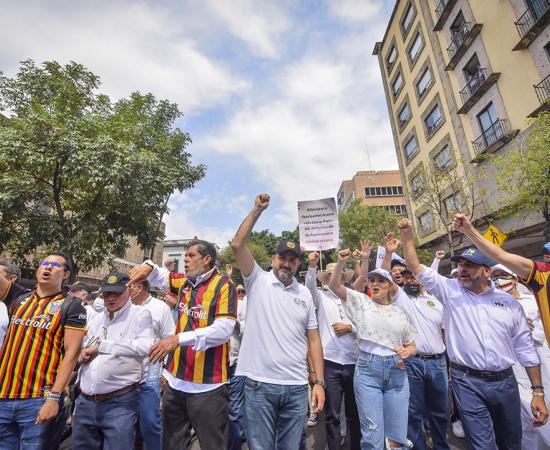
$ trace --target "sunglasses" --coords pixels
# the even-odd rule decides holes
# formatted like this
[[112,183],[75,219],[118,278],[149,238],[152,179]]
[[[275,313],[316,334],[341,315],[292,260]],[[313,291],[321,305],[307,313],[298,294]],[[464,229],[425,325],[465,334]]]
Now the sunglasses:
[[45,260],[40,263],[41,268],[42,267],[44,267],[51,266],[55,268],[65,268],[65,264],[53,261],[49,261]]

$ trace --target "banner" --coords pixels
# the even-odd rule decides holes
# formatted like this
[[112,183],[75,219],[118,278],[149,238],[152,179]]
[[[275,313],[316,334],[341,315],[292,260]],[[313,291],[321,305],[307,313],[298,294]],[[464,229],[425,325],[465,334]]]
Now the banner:
[[[382,264],[385,254],[385,247],[381,246],[378,246],[377,256],[376,261],[376,268],[380,268]],[[398,260],[405,264],[405,260],[400,256],[396,253],[393,253],[392,258],[392,260]]]
[[336,202],[334,198],[326,198],[324,199],[298,202],[299,227],[300,245],[301,249],[307,251],[319,251],[336,248],[339,243],[339,226]]

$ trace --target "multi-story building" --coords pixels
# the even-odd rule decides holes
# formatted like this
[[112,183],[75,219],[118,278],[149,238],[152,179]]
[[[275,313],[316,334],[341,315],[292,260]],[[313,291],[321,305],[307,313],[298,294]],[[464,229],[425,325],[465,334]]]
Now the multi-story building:
[[183,272],[184,262],[184,257],[188,242],[189,242],[193,239],[177,239],[175,240],[165,240],[163,247],[164,251],[163,252],[162,263],[164,264],[167,260],[171,259],[175,259],[174,272]]
[[337,200],[339,211],[344,211],[348,208],[351,201],[357,198],[362,199],[364,204],[371,206],[377,206],[396,213],[406,215],[406,209],[405,202],[400,174],[398,170],[376,171],[360,171],[355,174],[351,180],[344,180],[339,189],[337,196]]
[[[545,102],[550,96],[550,0],[506,0],[500,1],[462,0],[397,0],[382,41],[376,43],[373,54],[378,57],[385,92],[396,151],[410,216],[414,219],[421,243],[430,246],[441,246],[445,233],[445,228],[422,199],[422,176],[430,167],[443,171],[452,170],[474,181],[474,188],[481,196],[475,200],[475,218],[479,227],[485,226],[488,218],[497,217],[496,225],[506,232],[513,232],[515,238],[504,245],[508,249],[530,256],[541,254],[543,217],[535,214],[499,219],[495,213],[503,206],[494,178],[494,164],[486,155],[497,153],[505,156],[508,152],[517,151],[518,145],[530,131],[528,119],[546,107]],[[449,222],[457,196],[456,185],[443,188],[442,201],[449,211]]]

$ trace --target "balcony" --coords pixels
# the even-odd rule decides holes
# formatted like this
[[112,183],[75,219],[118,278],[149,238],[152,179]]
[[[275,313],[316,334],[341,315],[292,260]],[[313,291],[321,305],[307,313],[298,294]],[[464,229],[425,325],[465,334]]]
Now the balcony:
[[472,43],[476,36],[480,33],[482,26],[481,24],[472,24],[469,22],[464,22],[459,30],[454,33],[450,46],[446,49],[449,56],[449,61],[445,69],[446,71],[453,70],[456,66],[458,62]]
[[456,0],[440,0],[436,8],[435,13],[436,11],[437,20],[433,28],[433,31],[439,31],[443,28],[444,24],[456,2]]
[[540,106],[527,117],[535,117],[542,112],[550,110],[550,75],[549,75],[536,85],[533,86],[540,104]]
[[528,48],[529,46],[545,28],[550,22],[550,0],[531,0],[531,4],[522,15],[515,24],[521,39],[512,50],[520,50]]
[[500,75],[499,73],[490,73],[489,69],[484,68],[480,68],[476,74],[470,79],[460,92],[463,104],[457,111],[458,114],[466,114],[472,107],[489,89],[498,79]]
[[510,130],[506,120],[504,119],[497,119],[494,123],[481,134],[477,139],[472,142],[476,156],[474,158],[471,162],[480,162],[484,159],[484,155],[495,152],[504,145],[513,139],[518,134],[519,130]]

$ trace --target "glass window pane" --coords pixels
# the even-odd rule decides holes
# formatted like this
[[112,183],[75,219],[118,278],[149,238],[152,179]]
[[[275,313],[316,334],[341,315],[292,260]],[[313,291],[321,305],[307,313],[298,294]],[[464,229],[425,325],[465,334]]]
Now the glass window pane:
[[406,33],[410,27],[412,23],[414,16],[414,11],[411,3],[408,8],[405,15],[402,24],[403,29]]
[[426,69],[421,78],[418,82],[417,85],[417,90],[419,95],[422,95],[426,90],[429,86],[432,80],[431,75],[429,69]]
[[409,157],[415,153],[417,148],[417,144],[415,136],[414,136],[406,143],[405,148],[405,153],[407,157]]
[[393,45],[387,57],[387,64],[391,66],[396,61],[397,55],[396,49]]
[[392,86],[393,93],[395,94],[399,91],[402,86],[403,82],[403,79],[401,73],[399,73],[393,83]]
[[435,106],[435,107],[426,118],[425,121],[428,130],[435,128],[440,122],[441,120],[441,115],[440,110],[438,105]]
[[408,106],[408,104],[405,104],[401,110],[399,114],[399,118],[402,123],[406,122],[409,119],[410,115],[410,110]]
[[410,49],[409,50],[409,55],[411,62],[415,59],[419,52],[422,46],[422,39],[420,35],[421,34],[417,34],[413,43]]
[[377,196],[381,196],[381,189],[380,187],[376,187],[376,194]]

